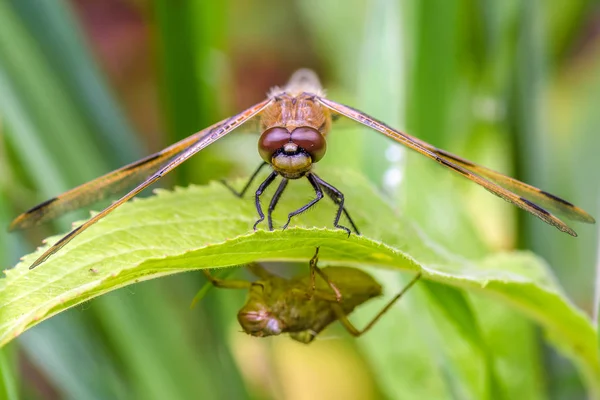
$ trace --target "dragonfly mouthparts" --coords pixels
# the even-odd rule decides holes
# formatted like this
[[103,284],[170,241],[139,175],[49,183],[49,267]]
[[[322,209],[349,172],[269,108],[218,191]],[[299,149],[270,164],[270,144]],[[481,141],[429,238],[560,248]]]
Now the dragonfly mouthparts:
[[286,153],[296,153],[298,150],[298,146],[297,144],[292,142],[287,142],[283,147],[283,151]]

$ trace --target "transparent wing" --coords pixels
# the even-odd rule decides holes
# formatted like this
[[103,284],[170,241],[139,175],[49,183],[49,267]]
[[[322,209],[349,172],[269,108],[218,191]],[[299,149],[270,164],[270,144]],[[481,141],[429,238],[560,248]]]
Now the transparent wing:
[[[151,171],[156,171],[132,190],[83,224],[74,229],[62,238],[39,257],[29,268],[33,269],[59,250],[74,238],[99,220],[161,178],[179,165],[198,152],[227,134],[259,113],[270,104],[271,99],[267,99],[236,115],[201,131],[185,139],[158,153],[92,181],[44,203],[23,214],[13,221],[11,227],[18,227],[27,226],[28,214],[43,216],[50,214],[56,216],[63,212],[77,208],[83,204],[89,204],[94,195],[88,193],[100,187],[105,189],[113,189],[125,182],[141,175],[140,168],[146,172]],[[46,220],[52,217],[45,217]],[[31,217],[33,222],[35,218]]]
[[110,196],[133,186],[141,182],[161,167],[170,159],[183,152],[200,139],[207,132],[223,123],[223,121],[190,136],[159,152],[127,165],[68,191],[34,207],[15,218],[10,225],[9,230],[23,229],[44,223],[71,211],[93,204]]
[[318,101],[323,105],[333,111],[358,122],[381,133],[462,175],[480,185],[490,192],[533,214],[544,221],[573,236],[577,236],[575,232],[556,216],[552,213],[574,220],[590,223],[595,223],[594,218],[583,210],[564,200],[539,189],[479,165],[437,148],[417,138],[393,129],[382,122],[360,111],[325,98],[317,97]]
[[595,219],[585,211],[569,202],[542,190],[530,185],[480,165],[474,163],[443,150],[430,146],[439,156],[444,158],[478,174],[495,183],[519,195],[532,201],[553,213],[567,218],[571,220],[587,223],[595,223]]

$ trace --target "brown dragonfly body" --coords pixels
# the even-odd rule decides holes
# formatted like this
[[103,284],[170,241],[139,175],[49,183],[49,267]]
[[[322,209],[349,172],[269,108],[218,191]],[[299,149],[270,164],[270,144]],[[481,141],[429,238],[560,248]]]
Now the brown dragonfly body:
[[282,180],[269,204],[268,213],[268,227],[273,230],[271,215],[290,179],[307,178],[315,191],[316,197],[304,206],[289,214],[285,229],[293,217],[305,211],[326,195],[338,206],[333,225],[350,234],[350,229],[339,224],[342,213],[346,216],[353,230],[359,232],[345,208],[343,194],[333,186],[314,174],[311,167],[324,156],[326,148],[326,136],[331,128],[333,116],[348,118],[379,132],[475,182],[494,194],[527,211],[564,232],[576,237],[575,232],[558,217],[563,217],[587,223],[596,222],[588,213],[568,202],[546,192],[435,147],[414,137],[394,129],[362,112],[326,98],[316,75],[311,70],[298,70],[285,87],[273,89],[265,100],[231,117],[202,130],[159,152],[77,187],[43,203],[18,216],[11,224],[10,229],[26,228],[57,217],[69,211],[89,205],[119,191],[133,187],[128,193],[69,233],[45,251],[29,268],[34,268],[60,249],[76,236],[198,152],[252,119],[260,117],[261,136],[258,143],[258,150],[264,161],[252,176],[241,192],[231,191],[240,196],[244,195],[259,171],[268,164],[274,170],[259,186],[255,194],[255,202],[259,218],[254,228],[265,218],[259,199],[266,188],[280,175]]

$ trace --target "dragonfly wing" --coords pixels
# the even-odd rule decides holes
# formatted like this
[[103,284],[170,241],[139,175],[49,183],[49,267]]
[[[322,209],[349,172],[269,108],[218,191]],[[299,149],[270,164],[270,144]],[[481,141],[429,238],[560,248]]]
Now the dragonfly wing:
[[417,138],[393,129],[382,122],[360,111],[325,98],[318,97],[318,101],[323,105],[333,111],[358,122],[385,135],[435,161],[449,168],[480,185],[490,192],[523,209],[561,230],[573,236],[577,236],[575,232],[556,216],[547,210],[581,221],[593,223],[594,219],[584,211],[565,201],[531,186],[488,169],[437,148]]
[[[81,225],[75,228],[44,252],[29,268],[33,269],[59,250],[74,238],[99,220],[161,178],[182,163],[198,152],[227,134],[259,113],[271,103],[272,99],[267,99],[232,117],[203,130],[194,135],[196,140],[186,146],[182,146],[179,152],[174,152],[175,155],[155,172],[132,190]],[[176,144],[171,147],[179,145]]]
[[565,217],[571,220],[587,223],[595,223],[595,219],[585,211],[569,202],[542,190],[513,178],[507,176],[500,173],[457,156],[443,150],[433,148],[438,155],[467,169],[515,193],[536,203],[554,214]]
[[163,150],[83,184],[38,205],[18,216],[10,225],[9,230],[23,229],[38,225],[58,217],[69,212],[95,203],[141,182],[150,175],[155,172],[169,160],[187,149],[209,131],[220,125],[218,123],[214,125],[188,137]]

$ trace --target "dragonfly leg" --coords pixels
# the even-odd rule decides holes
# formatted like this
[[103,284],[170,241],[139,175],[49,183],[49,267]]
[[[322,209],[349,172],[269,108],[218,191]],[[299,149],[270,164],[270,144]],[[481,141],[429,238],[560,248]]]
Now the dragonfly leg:
[[268,271],[261,265],[258,263],[254,262],[247,265],[246,264],[246,268],[256,276],[262,280],[270,280],[274,279],[274,275]]
[[356,337],[360,336],[365,333],[374,326],[377,321],[415,284],[421,277],[421,271],[392,299],[391,299],[381,311],[361,330],[358,329],[351,323],[339,304],[335,303],[332,303],[332,307],[339,321],[350,334]]
[[268,226],[270,231],[273,231],[272,214],[279,200],[289,181],[288,179],[284,178],[282,178],[282,180],[275,193],[269,205],[268,212]]
[[264,220],[265,216],[262,210],[260,202],[260,197],[263,193],[266,188],[272,183],[277,176],[277,174],[274,170],[259,186],[255,193],[255,202],[256,208],[260,218],[254,223],[253,229],[256,230],[258,224]]
[[318,274],[328,285],[335,294],[335,300],[339,303],[342,299],[342,295],[340,291],[334,283],[330,281],[328,277],[317,265],[318,261],[318,257],[319,247],[317,247],[314,255],[311,259],[309,263],[310,271],[310,285],[309,289],[306,294],[308,300],[311,300],[315,294],[316,288],[316,274]]
[[221,279],[213,277],[207,269],[203,269],[202,271],[208,281],[214,286],[219,288],[236,289],[246,289],[250,287],[252,283],[248,281],[244,280],[235,280]]
[[319,185],[323,190],[332,200],[338,207],[334,221],[334,226],[345,231],[350,235],[351,231],[346,227],[340,224],[339,223],[342,211],[350,223],[353,229],[357,235],[361,235],[358,230],[352,219],[344,206],[344,197],[343,193],[336,188],[313,173],[312,175],[314,176]]
[[203,269],[202,271],[208,281],[197,293],[194,297],[190,305],[191,309],[204,297],[210,288],[212,286],[220,288],[237,289],[246,289],[250,287],[252,283],[248,281],[242,280],[231,280],[221,279],[213,277],[207,269]]
[[292,218],[297,215],[307,210],[314,205],[323,198],[323,192],[317,181],[315,180],[314,175],[309,173],[306,176],[315,191],[316,197],[308,203],[296,210],[289,214],[288,215],[288,219],[286,223],[282,228],[284,231],[290,223]]
[[226,187],[237,197],[242,198],[256,177],[260,172],[264,166],[268,164],[269,163],[264,162],[259,165],[259,166],[254,172],[249,179],[241,191],[239,192],[234,188],[228,184],[225,180],[220,180],[221,183]]

